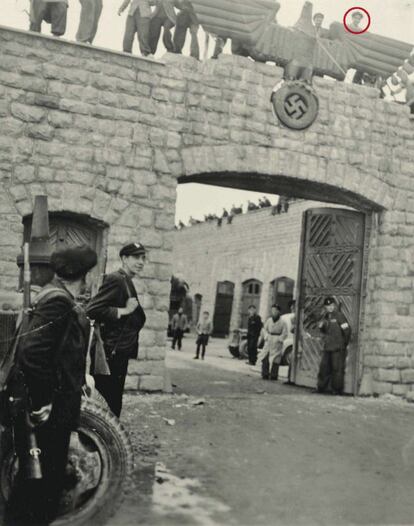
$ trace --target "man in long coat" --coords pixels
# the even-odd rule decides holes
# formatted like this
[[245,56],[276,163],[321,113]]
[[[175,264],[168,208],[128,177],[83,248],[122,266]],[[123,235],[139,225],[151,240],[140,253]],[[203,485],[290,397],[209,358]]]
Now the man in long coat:
[[123,392],[127,373],[129,360],[137,358],[138,354],[138,336],[146,321],[146,317],[138,297],[132,278],[139,275],[143,270],[146,259],[146,251],[143,245],[139,243],[132,243],[123,247],[119,253],[123,267],[115,272],[106,276],[102,285],[95,297],[90,302],[87,308],[87,313],[90,319],[95,320],[100,324],[106,357],[111,375],[95,375],[95,382],[96,387],[106,400],[113,413],[119,417],[121,413]]
[[86,245],[58,251],[52,254],[50,264],[57,276],[40,290],[33,300],[28,326],[18,340],[15,363],[9,386],[11,393],[16,392],[24,385],[30,401],[30,421],[36,436],[42,473],[41,480],[28,479],[23,472],[27,455],[27,441],[19,419],[14,424],[14,440],[19,461],[19,470],[6,513],[6,522],[22,524],[48,524],[56,518],[65,480],[65,474],[71,433],[79,427],[82,387],[85,382],[86,354],[89,331],[89,324],[85,315],[75,301],[84,283],[84,277],[97,261],[96,253]]

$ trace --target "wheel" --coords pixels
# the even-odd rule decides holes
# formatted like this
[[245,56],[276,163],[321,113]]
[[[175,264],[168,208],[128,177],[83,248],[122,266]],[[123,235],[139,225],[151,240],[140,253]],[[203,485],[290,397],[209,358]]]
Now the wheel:
[[288,366],[290,366],[292,361],[293,352],[293,348],[294,347],[291,346],[287,347],[283,355],[281,365]]
[[[101,525],[107,522],[121,504],[133,469],[133,449],[126,430],[108,408],[96,403],[90,399],[84,399],[82,403],[80,425],[77,432],[72,433],[67,470],[67,481],[61,503],[59,516],[51,525],[56,526],[78,526],[90,524]],[[0,454],[1,470],[1,492],[3,501],[8,499],[12,482],[17,470],[17,461],[9,438],[2,436],[2,450]]]

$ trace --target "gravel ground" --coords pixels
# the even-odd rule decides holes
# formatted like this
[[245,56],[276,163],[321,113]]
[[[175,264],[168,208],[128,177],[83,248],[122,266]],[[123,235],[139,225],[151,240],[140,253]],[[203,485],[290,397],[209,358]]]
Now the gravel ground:
[[414,524],[413,478],[414,474],[414,406],[395,398],[366,399],[313,395],[307,390],[262,380],[256,370],[229,356],[222,340],[212,341],[205,361],[193,360],[193,341],[185,340],[183,352],[169,351],[167,360],[175,390],[175,395],[126,395],[123,421],[130,430],[136,451],[137,467],[123,506],[109,522],[112,526],[145,525],[169,526],[174,525],[283,525]]

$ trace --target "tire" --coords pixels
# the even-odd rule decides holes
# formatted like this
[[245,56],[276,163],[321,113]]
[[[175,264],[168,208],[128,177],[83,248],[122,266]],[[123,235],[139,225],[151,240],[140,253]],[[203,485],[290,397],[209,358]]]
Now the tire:
[[[103,525],[115,513],[122,503],[134,466],[132,445],[125,429],[108,408],[96,403],[91,398],[82,401],[79,431],[72,434],[67,473],[72,475],[72,481],[76,480],[65,493],[61,506],[61,514],[50,526],[64,526]],[[1,491],[3,503],[9,494],[12,475],[15,471],[14,453],[10,441],[5,438],[2,442],[2,450],[0,454],[1,484]],[[76,501],[70,498],[76,494]]]

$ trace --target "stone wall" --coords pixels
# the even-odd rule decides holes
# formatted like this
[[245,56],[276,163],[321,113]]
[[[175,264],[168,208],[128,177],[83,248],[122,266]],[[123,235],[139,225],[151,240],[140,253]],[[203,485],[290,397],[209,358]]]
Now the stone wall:
[[149,264],[140,286],[149,321],[142,335],[141,360],[131,366],[130,386],[156,390],[163,385],[165,329],[167,316],[176,180],[204,182],[336,203],[375,212],[375,222],[369,246],[369,268],[361,351],[364,392],[392,392],[414,398],[414,294],[414,185],[413,180],[414,128],[406,107],[380,100],[376,89],[319,79],[314,80],[320,104],[319,118],[303,133],[286,129],[275,120],[269,100],[272,88],[282,76],[281,69],[232,55],[200,63],[186,56],[165,56],[165,64],[33,34],[0,28],[0,232],[0,291],[15,287],[17,274],[14,259],[21,243],[22,217],[31,211],[33,195],[47,192],[52,211],[71,211],[105,222],[108,227],[108,270],[117,266],[117,248],[125,241],[138,238],[151,249]]

